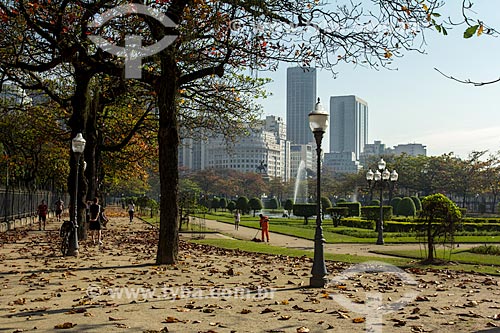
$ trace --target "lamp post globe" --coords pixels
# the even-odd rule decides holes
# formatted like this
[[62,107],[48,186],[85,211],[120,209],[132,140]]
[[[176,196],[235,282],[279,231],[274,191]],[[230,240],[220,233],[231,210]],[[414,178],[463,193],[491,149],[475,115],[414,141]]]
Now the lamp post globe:
[[324,253],[323,244],[325,241],[323,234],[321,214],[321,190],[320,186],[321,182],[321,145],[323,136],[328,126],[329,115],[325,110],[322,105],[319,98],[313,111],[309,115],[309,124],[314,136],[316,142],[317,162],[317,187],[316,225],[314,241],[314,258],[310,281],[310,287],[322,288],[326,285],[327,281],[326,277],[327,273],[326,266],[324,259]]
[[85,148],[86,141],[80,132],[72,140],[72,150],[75,156],[76,163],[75,176],[75,182],[74,186],[75,188],[74,195],[73,214],[72,223],[73,229],[72,234],[70,238],[69,247],[67,255],[78,256],[78,251],[79,247],[78,240],[78,221],[77,217],[78,207],[78,187],[80,162],[80,158]]

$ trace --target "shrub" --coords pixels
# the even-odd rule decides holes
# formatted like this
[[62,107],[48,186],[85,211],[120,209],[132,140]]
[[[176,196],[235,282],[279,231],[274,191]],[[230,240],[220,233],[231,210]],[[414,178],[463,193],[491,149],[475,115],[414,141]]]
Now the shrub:
[[293,207],[293,213],[294,215],[304,217],[304,224],[308,224],[308,218],[312,216],[316,215],[317,208],[317,204],[294,204]]
[[401,197],[395,197],[391,200],[390,204],[393,208],[393,214],[396,215],[400,215],[398,210],[398,206],[402,199]]
[[341,224],[340,223],[343,217],[349,216],[348,215],[348,208],[346,207],[331,207],[327,209],[327,212],[331,215],[333,222],[334,226],[336,227]]
[[256,197],[254,197],[250,199],[248,203],[249,208],[253,210],[253,216],[255,216],[257,210],[261,210],[263,209],[263,205],[262,201],[258,198]]
[[353,217],[358,217],[360,216],[361,208],[361,204],[358,202],[337,202],[337,207],[347,207],[349,211],[348,216]]
[[404,197],[400,202],[398,205],[398,215],[402,215],[406,217],[411,216],[415,216],[416,212],[416,208],[413,200],[409,197]]
[[292,199],[287,199],[285,202],[284,206],[283,208],[289,212],[290,212],[294,209],[293,208],[294,203]]
[[411,198],[413,201],[415,205],[415,207],[417,212],[422,210],[422,205],[419,197],[415,196],[411,196]]
[[269,209],[277,209],[279,207],[278,200],[275,198],[270,198],[266,203],[266,208]]
[[321,202],[322,214],[325,215],[323,214],[327,213],[328,208],[332,207],[332,204],[329,198],[324,196],[321,197]]
[[219,208],[220,200],[219,198],[215,197],[211,200],[210,207],[211,208],[215,210],[213,211],[217,211],[217,208]]
[[[361,213],[362,217],[372,221],[379,221],[380,217],[380,206],[366,206],[361,208]],[[383,220],[386,221],[390,220],[392,217],[392,206],[384,206],[382,207],[383,211]]]
[[365,229],[369,229],[373,230],[375,227],[375,222],[371,220],[362,220],[358,218],[345,218],[340,221],[339,225],[342,226],[348,227]]
[[371,200],[367,206],[380,206],[380,200],[376,199],[372,200]]

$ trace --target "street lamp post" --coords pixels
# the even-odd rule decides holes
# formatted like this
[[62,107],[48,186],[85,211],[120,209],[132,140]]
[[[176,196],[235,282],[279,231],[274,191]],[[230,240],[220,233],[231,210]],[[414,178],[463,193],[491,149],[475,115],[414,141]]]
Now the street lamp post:
[[328,125],[328,121],[329,115],[324,109],[320,102],[319,97],[315,107],[315,108],[309,115],[309,123],[316,142],[317,162],[317,192],[316,227],[314,241],[314,258],[310,281],[310,287],[323,288],[327,281],[325,277],[327,273],[324,257],[323,243],[325,242],[323,234],[321,212],[321,190],[320,186],[321,164],[321,145],[322,139]]
[[84,152],[86,140],[85,140],[80,132],[72,140],[72,150],[75,156],[76,163],[75,178],[75,185],[73,211],[73,222],[72,220],[73,230],[72,235],[70,238],[70,242],[68,252],[67,254],[73,256],[78,256],[78,251],[79,247],[78,240],[78,221],[77,217],[78,211],[78,190],[79,176],[80,158],[83,152]]
[[396,170],[390,171],[386,169],[386,162],[382,158],[378,163],[378,170],[374,173],[371,169],[367,172],[366,177],[371,191],[377,186],[379,186],[380,192],[380,200],[379,204],[380,208],[380,214],[377,226],[378,233],[376,245],[384,245],[383,230],[383,190],[386,183],[390,182],[390,186],[392,187],[398,179],[398,175]]

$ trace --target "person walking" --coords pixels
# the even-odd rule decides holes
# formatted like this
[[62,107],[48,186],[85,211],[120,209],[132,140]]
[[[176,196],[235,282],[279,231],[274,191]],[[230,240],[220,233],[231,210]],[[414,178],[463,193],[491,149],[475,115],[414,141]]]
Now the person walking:
[[128,205],[128,210],[130,221],[131,224],[133,221],[135,209],[135,204],[131,201]]
[[91,238],[94,245],[95,245],[95,237],[97,233],[97,236],[98,243],[101,247],[103,245],[101,238],[102,237],[100,219],[101,208],[98,202],[98,198],[94,198],[92,203],[89,208],[89,213],[90,217],[89,222],[89,229],[91,234]]
[[62,213],[64,209],[64,201],[62,201],[62,199],[58,198],[60,199],[56,201],[55,206],[55,211],[56,217],[58,222],[60,222],[62,217]]
[[268,216],[262,215],[264,214],[259,214],[260,220],[260,225],[262,234],[261,237],[262,242],[264,242],[265,237],[266,238],[268,243],[269,241],[269,220]]
[[39,224],[39,231],[41,231],[42,229],[42,221],[43,223],[43,230],[45,230],[46,228],[46,220],[48,211],[48,207],[44,200],[43,199],[37,209],[38,218]]
[[239,210],[235,210],[234,217],[235,230],[238,230],[239,228],[240,219],[240,215]]

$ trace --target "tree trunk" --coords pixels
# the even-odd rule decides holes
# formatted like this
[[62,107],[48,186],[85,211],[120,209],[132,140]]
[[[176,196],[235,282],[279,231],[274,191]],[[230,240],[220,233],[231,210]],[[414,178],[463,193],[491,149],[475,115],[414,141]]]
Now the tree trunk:
[[431,263],[434,259],[434,246],[432,230],[432,219],[429,219],[427,229],[428,256],[427,260]]
[[177,260],[178,251],[179,225],[178,206],[177,202],[178,196],[178,150],[179,140],[176,99],[177,89],[177,66],[173,55],[164,54],[161,58],[162,76],[157,82],[155,87],[158,98],[159,124],[158,141],[159,145],[160,189],[161,196],[160,201],[160,224],[158,250],[156,261],[157,264],[174,264]]

